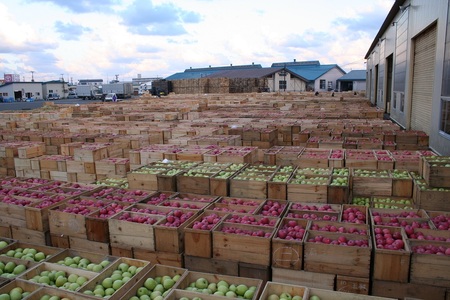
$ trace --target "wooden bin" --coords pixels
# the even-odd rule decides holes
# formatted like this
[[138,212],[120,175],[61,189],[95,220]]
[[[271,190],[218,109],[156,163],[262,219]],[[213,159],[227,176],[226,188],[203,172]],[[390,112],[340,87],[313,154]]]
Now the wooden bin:
[[[44,200],[34,203],[29,206],[25,207],[26,225],[27,228],[33,230],[40,231],[44,232],[50,229],[48,212],[52,208],[59,205],[63,201],[71,197],[72,196],[60,195],[51,196],[52,200]],[[47,206],[43,206],[47,201],[55,202]]]
[[123,245],[123,247],[134,247],[151,250],[155,251],[155,239],[154,226],[149,224],[143,224],[120,219],[120,217],[127,213],[129,214],[131,218],[150,217],[158,221],[164,218],[164,216],[158,215],[151,215],[138,213],[126,212],[122,212],[108,220],[109,228],[110,242],[118,246]]
[[419,253],[416,251],[416,247],[430,245],[441,247],[448,249],[450,243],[433,241],[415,240],[409,240],[412,253],[411,255],[410,282],[413,283],[438,286],[443,287],[450,288],[450,261],[448,255],[442,255]]
[[234,176],[230,181],[230,197],[239,197],[248,198],[263,199],[267,198],[267,180],[259,181],[261,180],[257,180],[256,181],[257,177],[245,179],[240,179]]
[[156,224],[154,225],[155,249],[157,251],[175,253],[182,253],[184,249],[184,229],[191,220],[197,215],[199,211],[177,209],[177,211],[180,211],[184,214],[189,214],[188,219],[182,223],[177,227],[170,225],[164,225],[171,216],[172,213],[162,219]]
[[[48,259],[47,262],[52,263],[59,263],[63,261],[68,257],[72,258],[79,257],[82,259],[86,259],[90,262],[87,263],[99,264],[103,261],[108,261],[111,263],[118,259],[118,257],[96,253],[88,251],[82,251],[71,249],[65,249]],[[82,266],[78,266],[78,268],[88,270],[87,267]]]
[[[263,283],[261,279],[234,276],[217,274],[200,272],[192,271],[188,271],[183,277],[178,284],[177,289],[181,290],[185,290],[189,285],[197,280],[197,279],[202,278],[206,279],[210,283],[217,283],[222,280],[226,281],[229,285],[233,284],[235,285],[244,284],[248,287],[256,287],[252,298],[248,300],[254,300],[258,299],[262,291],[263,286],[262,285]],[[198,291],[198,295],[204,295],[202,292]],[[204,297],[200,296],[198,297]]]
[[269,296],[274,294],[279,296],[284,293],[285,294],[289,294],[291,298],[298,296],[295,298],[302,297],[299,299],[309,299],[308,291],[309,289],[305,286],[289,284],[276,282],[272,282],[268,281],[265,285],[260,297],[260,299],[264,300],[269,299]]
[[[450,167],[447,166],[450,164],[450,157],[440,157],[436,159],[426,158],[428,157],[422,157],[423,163],[423,173],[422,175],[428,185],[434,187],[439,187],[450,188]],[[442,160],[447,160],[443,163]],[[439,160],[439,162],[435,161],[435,160]]]
[[12,289],[17,288],[21,288],[23,292],[27,292],[31,294],[41,288],[41,286],[37,284],[28,281],[14,280],[2,286],[0,283],[0,294],[9,294]]
[[[339,234],[319,231],[315,232],[309,230],[305,238],[304,253],[304,269],[307,271],[361,277],[370,277],[371,255],[372,245],[369,235]],[[356,239],[368,241],[368,247],[350,246],[344,246],[320,243],[310,242],[308,240],[320,235],[332,239],[336,239],[340,236],[345,236],[349,239]]]
[[330,181],[329,176],[311,175],[304,175],[305,179],[292,178],[288,181],[287,186],[287,200],[294,202],[304,202],[323,203],[327,203],[328,194],[328,186]]
[[417,179],[414,185],[413,194],[413,198],[416,205],[420,208],[427,210],[431,210],[450,211],[450,201],[448,201],[450,194],[450,189],[446,188],[433,188],[427,185],[419,185]]
[[[213,230],[213,257],[218,259],[235,261],[261,265],[269,266],[271,262],[270,254],[271,244],[271,239],[275,230],[274,228],[266,226],[257,226],[242,224],[228,224],[222,223]],[[221,230],[225,227],[230,227],[245,231],[246,230],[253,232],[258,231],[262,236],[255,236],[231,233],[228,233]]]
[[[373,279],[378,280],[401,282],[405,283],[408,282],[411,253],[410,248],[407,242],[407,238],[403,228],[399,227],[383,226],[375,226],[372,228],[375,247],[374,245],[373,262],[373,268],[372,275]],[[398,231],[401,235],[405,246],[403,250],[397,250],[381,249],[377,247],[376,235],[373,228],[380,228],[389,230],[391,234]]]
[[24,249],[28,248],[33,249],[34,249],[38,252],[42,252],[46,258],[38,262],[43,262],[60,252],[62,251],[62,249],[38,244],[21,242],[22,241],[16,241],[18,242],[13,242],[8,245],[0,250],[0,254],[6,254],[9,250]]
[[391,170],[390,173],[391,173],[392,181],[392,196],[397,197],[406,197],[411,198],[413,194],[413,180],[409,172],[410,171],[402,170]]
[[351,180],[351,185],[353,194],[358,195],[363,195],[392,196],[392,179],[389,174],[387,170],[374,170],[358,169],[354,169],[353,174]]
[[[98,273],[80,269],[71,268],[64,265],[55,264],[53,263],[44,262],[39,264],[27,272],[17,278],[24,280],[30,281],[34,277],[44,271],[62,271],[66,272],[67,278],[71,274],[76,274],[76,275],[85,277],[87,280],[83,285],[75,290],[78,291],[88,284],[92,279],[97,277]],[[51,286],[56,289],[56,284],[55,286]]]
[[126,292],[121,298],[124,299],[129,299],[134,296],[135,296],[139,288],[144,286],[145,281],[149,278],[156,279],[157,277],[170,276],[173,280],[173,278],[177,278],[177,279],[174,285],[171,289],[176,289],[179,283],[186,274],[187,273],[187,269],[168,266],[160,264],[154,264],[150,269],[143,273],[139,273],[139,280],[130,288]]
[[[86,219],[85,215],[73,213],[65,212],[61,210],[70,207],[76,207],[76,204],[61,204],[51,208],[48,212],[50,233],[53,234],[64,235],[81,238],[87,239],[86,223]],[[86,207],[86,209],[92,212],[98,209],[95,207]]]
[[102,272],[96,276],[86,284],[79,289],[78,292],[83,293],[88,290],[94,291],[97,284],[102,284],[103,279],[110,277],[114,271],[119,269],[121,263],[126,263],[129,267],[133,266],[141,270],[138,271],[126,282],[111,295],[110,299],[121,299],[124,294],[141,279],[141,274],[143,274],[151,268],[151,264],[147,261],[134,259],[130,258],[121,257],[112,263]]
[[[271,248],[272,253],[271,256],[272,267],[279,268],[283,268],[297,270],[301,270],[303,267],[303,252],[304,236],[309,226],[310,221],[302,219],[283,218],[272,239]],[[292,237],[292,239],[288,239],[284,238],[288,227],[292,227],[292,225],[297,226],[305,230],[303,234],[299,233],[299,236]],[[280,234],[280,230],[285,232]]]
[[351,293],[336,291],[331,291],[322,289],[310,288],[308,289],[309,297],[315,296],[319,297],[319,299],[342,300],[393,300],[397,298],[388,298],[375,296],[371,296],[360,294]]
[[[212,257],[212,251],[213,245],[212,232],[219,223],[229,213],[223,212],[205,211],[196,217],[191,221],[187,225],[184,229],[184,254],[190,256],[210,258]],[[194,229],[193,226],[196,222],[200,222],[204,219],[209,217],[213,221],[208,223],[212,225],[211,229]]]
[[43,298],[45,296],[53,297],[53,296],[57,297],[61,299],[66,298],[66,299],[93,300],[98,299],[98,297],[91,296],[70,291],[67,290],[44,286],[35,291],[28,296],[27,299],[34,300],[39,300]]
[[350,194],[350,178],[345,176],[331,176],[330,182],[327,189],[327,203],[336,204],[344,204],[348,203],[348,199]]

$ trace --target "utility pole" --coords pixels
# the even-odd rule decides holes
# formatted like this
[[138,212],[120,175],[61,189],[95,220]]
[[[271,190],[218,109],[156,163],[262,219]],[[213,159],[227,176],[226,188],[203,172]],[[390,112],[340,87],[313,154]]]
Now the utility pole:
[[30,71],[32,76],[31,81],[32,82],[34,82],[34,72],[36,71]]

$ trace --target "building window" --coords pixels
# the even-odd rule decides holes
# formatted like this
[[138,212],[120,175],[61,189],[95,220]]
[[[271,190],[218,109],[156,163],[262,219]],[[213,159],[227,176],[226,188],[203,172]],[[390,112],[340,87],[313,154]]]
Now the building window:
[[286,80],[280,80],[279,83],[279,90],[286,90],[287,87]]
[[326,87],[326,80],[322,80],[321,78],[320,83],[320,89],[324,90]]
[[397,102],[398,92],[394,92],[393,102],[392,105],[395,110],[397,107]]
[[403,92],[401,92],[400,95],[400,112],[404,112],[405,98],[405,96]]
[[54,93],[54,91],[52,90],[48,90],[48,93]]
[[440,131],[441,131],[447,134],[450,134],[450,97],[445,97],[441,98],[441,112]]
[[332,90],[333,88],[333,82],[332,81],[328,81],[328,90]]

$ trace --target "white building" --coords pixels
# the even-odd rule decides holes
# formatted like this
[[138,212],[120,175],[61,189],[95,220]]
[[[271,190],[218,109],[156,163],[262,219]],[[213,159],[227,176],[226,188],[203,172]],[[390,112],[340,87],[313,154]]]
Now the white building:
[[45,98],[43,92],[43,86],[41,82],[10,82],[0,86],[0,95],[5,99],[16,101],[23,101],[28,98],[33,98],[36,100],[41,99],[41,100]]
[[449,0],[396,0],[370,47],[365,57],[367,61],[367,95],[371,102],[389,113],[391,118],[406,129],[423,131],[430,136],[430,148],[443,155],[450,155],[450,35]]
[[69,83],[61,80],[52,80],[54,81],[50,81],[42,83],[42,87],[44,95],[43,94],[44,97],[42,98],[46,99],[49,93],[55,93],[59,95],[61,99],[66,98],[69,92],[68,84]]

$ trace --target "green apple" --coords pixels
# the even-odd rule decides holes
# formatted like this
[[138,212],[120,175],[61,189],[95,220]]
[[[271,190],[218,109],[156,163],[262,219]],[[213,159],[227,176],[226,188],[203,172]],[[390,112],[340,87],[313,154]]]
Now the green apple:
[[146,287],[142,286],[144,287],[141,287],[137,290],[136,295],[136,296],[141,297],[143,295],[149,295],[149,291]]
[[112,288],[116,290],[117,290],[123,285],[123,281],[119,279],[117,281],[116,279],[113,283]]
[[153,291],[157,284],[157,282],[152,278],[147,278],[145,282],[144,281],[144,285],[148,290]]
[[165,280],[164,278],[162,285],[163,283],[163,286],[166,290],[172,288],[175,283],[175,281],[171,278],[166,278]]
[[2,240],[0,242],[0,249],[1,249],[7,246],[8,244],[6,241]]
[[320,300],[320,297],[319,297],[315,295],[311,296],[310,296],[309,300]]
[[67,282],[67,278],[63,276],[58,276],[60,277],[57,277],[55,281],[55,285],[58,287],[61,287]]
[[201,277],[199,278],[195,281],[195,287],[199,289],[203,289],[207,288],[209,284],[208,280],[204,279],[206,278]]
[[239,296],[243,296],[248,289],[248,287],[244,284],[239,284],[236,288],[236,294]]
[[271,294],[269,295],[267,300],[278,300],[281,298],[276,294]]
[[46,255],[42,252],[37,252],[34,257],[36,262],[37,260],[38,262],[46,259]]

